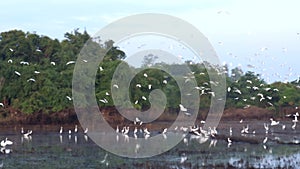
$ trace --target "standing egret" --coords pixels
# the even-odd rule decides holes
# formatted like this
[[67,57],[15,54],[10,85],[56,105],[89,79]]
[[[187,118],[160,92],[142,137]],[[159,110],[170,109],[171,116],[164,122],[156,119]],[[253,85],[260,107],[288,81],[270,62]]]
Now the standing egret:
[[78,131],[77,125],[75,125],[74,132],[77,133]]
[[119,127],[117,125],[116,132],[117,133],[119,133]]
[[162,132],[162,134],[165,134],[167,132],[167,128],[165,128]]
[[60,134],[64,133],[63,132],[63,127],[61,125],[59,133]]
[[88,128],[87,128],[84,130],[84,134],[87,134],[88,130]]

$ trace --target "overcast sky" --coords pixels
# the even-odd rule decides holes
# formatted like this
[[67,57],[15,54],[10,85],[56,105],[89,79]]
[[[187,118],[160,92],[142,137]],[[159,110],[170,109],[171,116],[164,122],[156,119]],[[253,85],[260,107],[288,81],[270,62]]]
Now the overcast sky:
[[[188,1],[180,0],[153,0],[149,1],[127,0],[110,0],[60,1],[62,0],[46,1],[31,0],[23,1],[12,0],[1,2],[0,19],[0,32],[17,29],[45,35],[62,40],[65,32],[69,32],[76,28],[85,29],[92,35],[106,25],[116,20],[133,14],[146,13],[158,13],[167,14],[178,17],[189,22],[199,29],[208,39],[215,49],[222,62],[226,62],[233,67],[240,65],[244,70],[252,70],[261,74],[267,81],[286,80],[293,80],[299,77],[300,71],[299,61],[300,47],[300,24],[299,20],[300,12],[299,8],[300,4],[297,0],[280,0],[276,1],[266,0],[248,0],[244,1],[240,0],[228,0],[224,1],[210,0],[192,0]],[[255,69],[248,66],[250,65],[255,66]]]

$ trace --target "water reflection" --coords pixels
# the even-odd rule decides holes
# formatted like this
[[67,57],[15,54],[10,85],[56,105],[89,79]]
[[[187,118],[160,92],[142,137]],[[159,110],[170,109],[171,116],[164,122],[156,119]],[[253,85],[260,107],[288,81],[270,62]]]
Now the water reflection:
[[[56,132],[40,131],[35,131],[32,135],[25,137],[19,134],[9,133],[0,135],[0,138],[8,138],[14,142],[12,146],[1,149],[0,166],[7,168],[106,168],[146,168],[145,164],[153,168],[213,168],[217,166],[243,168],[297,168],[300,163],[300,149],[297,143],[299,138],[295,132],[291,138],[281,133],[275,133],[267,135],[268,139],[264,145],[263,140],[266,136],[264,132],[260,135],[258,131],[255,137],[251,134],[242,137],[252,138],[256,138],[261,141],[257,143],[250,143],[234,140],[234,132],[231,140],[230,147],[227,137],[223,139],[206,137],[202,135],[184,134],[169,132],[164,135],[158,135],[164,141],[160,143],[162,147],[175,136],[183,137],[183,140],[175,147],[169,151],[160,155],[148,158],[138,160],[119,157],[100,148],[86,135],[81,132],[69,134],[67,133],[60,134]],[[151,150],[152,144],[149,138],[146,144],[139,141],[143,136],[137,135],[136,139],[133,133],[128,135],[109,133],[99,133],[102,140],[108,142],[118,148],[119,145],[127,145],[133,147],[131,151],[138,156],[144,151],[143,148],[147,147]],[[220,134],[227,132],[229,136],[228,130],[220,130]],[[296,144],[285,144],[285,141],[292,142]],[[156,132],[151,132],[154,136]]]

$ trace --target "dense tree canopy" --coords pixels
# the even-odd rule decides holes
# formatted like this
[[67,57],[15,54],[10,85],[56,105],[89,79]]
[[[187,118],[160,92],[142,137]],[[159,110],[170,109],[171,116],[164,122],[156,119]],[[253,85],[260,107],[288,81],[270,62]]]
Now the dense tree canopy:
[[[60,111],[68,108],[72,108],[72,76],[75,62],[79,53],[83,46],[90,37],[86,31],[82,33],[77,29],[72,32],[65,34],[65,39],[61,41],[32,33],[15,30],[1,33],[0,40],[0,102],[4,103],[4,108],[0,107],[0,111],[4,111],[8,106],[19,110],[25,113],[32,113],[37,112],[48,113]],[[186,65],[190,68],[192,74],[181,77],[183,81],[188,81],[189,78],[195,78],[198,84],[197,89],[201,98],[200,108],[209,108],[211,99],[214,95],[211,90],[211,85],[218,85],[209,79],[207,69],[215,69],[207,63],[190,63],[169,65],[164,63],[154,63],[155,56],[150,55],[145,57],[142,72],[140,68],[128,67],[133,71],[139,72],[131,81],[129,90],[131,103],[135,108],[143,110],[147,109],[151,106],[147,98],[150,92],[155,89],[161,89],[165,94],[168,100],[167,105],[168,108],[177,108],[180,103],[180,93],[178,85],[174,79],[166,72],[146,67],[150,65],[162,66],[167,69],[170,68],[179,72]],[[252,72],[243,73],[242,69],[236,68],[232,70],[229,77],[228,68],[224,66],[227,84],[227,94],[226,107],[233,107],[246,108],[252,105],[266,108],[270,108],[276,111],[285,106],[299,106],[300,102],[299,79],[289,83],[278,82],[271,84],[267,84],[259,75]],[[106,54],[103,61],[99,66],[96,78],[96,95],[99,106],[114,106],[110,91],[113,86],[111,79],[117,67],[127,55],[115,45],[113,41],[102,42],[104,43],[100,47],[104,49],[110,49]],[[212,72],[219,73],[218,69]]]

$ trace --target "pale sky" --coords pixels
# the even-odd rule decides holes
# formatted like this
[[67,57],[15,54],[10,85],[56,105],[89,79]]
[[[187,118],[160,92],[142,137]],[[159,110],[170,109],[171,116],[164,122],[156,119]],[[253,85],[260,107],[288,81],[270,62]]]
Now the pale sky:
[[11,1],[1,1],[0,20],[0,32],[16,29],[32,32],[34,31],[38,34],[46,35],[54,38],[63,39],[64,32],[69,32],[79,27],[81,31],[85,29],[92,35],[99,30],[108,24],[116,20],[133,14],[146,13],[155,13],[168,14],[185,20],[199,29],[208,39],[215,49],[221,61],[229,64],[233,67],[240,65],[245,69],[250,70],[255,70],[248,65],[256,66],[255,71],[261,74],[267,81],[286,80],[294,80],[299,77],[300,73],[299,59],[300,49],[300,24],[299,20],[300,12],[299,8],[300,1],[294,0],[279,0],[275,1],[267,0],[192,0],[188,1],[184,0],[153,0],[149,1],[129,0],[111,0],[103,1],[99,0],[71,1],[61,1],[57,0],[51,1],[45,1],[31,0],[23,1],[11,0]]

